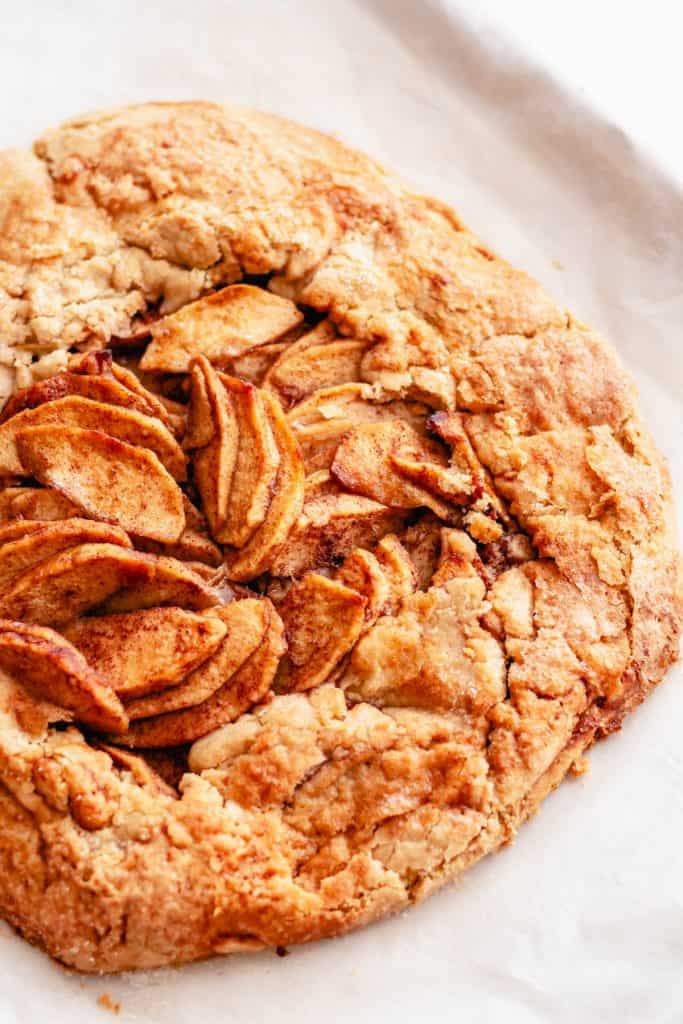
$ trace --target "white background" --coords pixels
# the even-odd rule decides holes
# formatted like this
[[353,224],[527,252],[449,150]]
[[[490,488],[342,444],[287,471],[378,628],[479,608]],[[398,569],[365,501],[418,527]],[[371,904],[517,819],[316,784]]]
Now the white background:
[[[424,189],[452,202],[487,241],[542,280],[556,296],[611,337],[638,379],[648,419],[672,463],[681,509],[683,372],[679,339],[683,313],[683,200],[675,182],[683,180],[683,141],[679,109],[683,74],[674,4],[552,3],[528,0],[445,3],[396,0],[233,3],[210,0],[9,3],[0,0],[0,145],[27,145],[42,129],[83,110],[141,100],[207,97],[272,109],[338,134],[400,170]],[[272,952],[117,979],[82,979],[61,970],[0,925],[0,1022],[88,1022],[115,1018],[95,1002],[104,991],[121,1003],[120,1020],[144,1022],[193,1022],[426,1021],[444,1016],[468,1024],[505,1020],[507,1024],[682,1024],[683,1015],[683,758],[680,742],[682,705],[679,670],[616,735],[594,750],[590,774],[562,786],[510,847],[470,870],[460,883],[406,914],[345,938],[297,950],[281,961]]]

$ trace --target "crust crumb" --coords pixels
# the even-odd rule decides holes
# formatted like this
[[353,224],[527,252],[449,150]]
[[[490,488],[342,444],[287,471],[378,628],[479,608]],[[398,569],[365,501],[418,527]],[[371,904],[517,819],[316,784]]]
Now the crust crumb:
[[97,998],[97,1004],[104,1009],[108,1010],[116,1015],[119,1015],[121,1008],[121,1002],[114,1000],[106,991]]
[[578,778],[588,773],[590,769],[590,761],[586,756],[582,755],[573,760],[570,771],[573,776]]

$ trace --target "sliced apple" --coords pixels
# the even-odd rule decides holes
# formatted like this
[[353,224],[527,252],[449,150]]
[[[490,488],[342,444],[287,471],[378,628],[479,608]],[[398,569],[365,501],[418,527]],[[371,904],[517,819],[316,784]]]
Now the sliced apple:
[[340,385],[321,389],[294,406],[288,415],[288,420],[294,431],[303,452],[308,472],[329,468],[339,443],[344,434],[357,425],[398,419],[411,425],[416,431],[424,433],[426,420],[429,410],[420,403],[399,401],[377,402],[371,385],[360,383],[347,383]]
[[155,553],[163,554],[188,563],[203,564],[203,570],[210,568],[214,570],[221,565],[222,555],[219,547],[203,534],[186,528],[176,543],[161,545],[153,543],[144,546],[144,550],[149,550]]
[[27,488],[8,488],[0,493],[2,518],[12,520],[17,519],[51,521],[61,520],[72,517],[78,517],[81,513],[81,509],[73,502],[52,488],[25,487]]
[[218,616],[204,616],[175,607],[157,607],[130,613],[82,617],[68,624],[62,633],[84,656],[90,665],[105,678],[116,692],[124,699],[146,695],[176,684],[215,652],[226,633],[226,627]]
[[319,389],[359,380],[362,358],[367,346],[361,341],[345,339],[322,346],[313,346],[303,351],[290,352],[285,354],[267,376],[266,385],[275,392],[284,406],[288,407]]
[[374,553],[380,564],[387,580],[389,589],[389,597],[386,609],[387,613],[394,614],[399,610],[404,599],[408,597],[417,589],[418,579],[416,568],[408,552],[395,534],[388,534],[380,540],[374,549]]
[[139,549],[158,554],[166,555],[186,562],[203,563],[202,572],[208,567],[215,569],[220,566],[223,558],[221,550],[207,535],[205,519],[184,494],[183,503],[186,520],[186,526],[180,537],[176,542],[169,544],[162,544],[152,541],[145,541],[136,537],[136,545]]
[[154,406],[138,394],[111,377],[78,372],[64,372],[36,383],[12,396],[4,408],[0,417],[0,425],[18,413],[69,396],[79,396],[95,401],[117,406],[135,409],[145,415],[157,415]]
[[146,555],[148,562],[148,573],[144,580],[138,581],[133,586],[122,588],[106,600],[102,607],[103,612],[110,613],[131,612],[159,606],[175,606],[192,610],[202,610],[221,604],[219,593],[187,564],[170,557]]
[[159,693],[126,702],[126,711],[131,721],[140,718],[146,718],[179,710],[199,704],[206,700],[230,679],[239,668],[254,652],[262,642],[269,624],[272,608],[269,601],[248,598],[208,612],[206,618],[214,617],[224,626],[226,633],[218,649],[180,683]]
[[406,480],[422,490],[426,490],[447,502],[459,505],[470,505],[477,495],[477,490],[471,474],[452,466],[443,466],[393,454],[390,458],[393,468]]
[[14,517],[12,511],[12,506],[15,498],[25,490],[20,487],[11,486],[0,489],[0,522],[7,523],[12,521]]
[[408,554],[415,571],[417,583],[417,589],[422,590],[428,587],[439,562],[442,543],[442,536],[443,524],[433,513],[429,512],[422,515],[419,520],[404,531],[401,536],[401,542]]
[[111,525],[78,518],[71,518],[60,521],[39,523],[39,529],[33,529],[21,536],[6,540],[0,547],[0,586],[4,586],[17,576],[61,552],[80,544],[91,543],[116,544],[128,548],[132,547],[131,541],[123,530]]
[[313,472],[305,478],[304,503],[304,509],[307,502],[326,496],[337,496],[343,492],[338,482],[331,475],[329,471],[324,469]]
[[110,349],[98,349],[81,353],[75,353],[70,356],[67,365],[69,371],[73,373],[112,378],[113,354]]
[[199,561],[215,567],[221,566],[222,558],[222,553],[219,547],[213,543],[208,534],[207,522],[201,511],[184,495],[183,500],[186,523],[185,529],[176,545],[171,547],[164,553],[183,560]]
[[25,469],[19,456],[16,444],[17,434],[26,428],[53,424],[90,430],[96,430],[131,444],[153,451],[172,476],[178,480],[186,479],[186,458],[176,440],[163,424],[156,418],[145,415],[136,410],[113,406],[77,396],[68,396],[19,413],[0,426],[0,475],[25,475]]
[[415,591],[417,579],[415,570],[408,554],[394,533],[387,535],[377,544],[372,552],[359,547],[349,555],[335,574],[335,579],[359,593],[365,600],[365,620],[364,633],[382,615],[394,615],[399,611],[404,601]]
[[88,664],[81,654],[59,634],[50,629],[15,621],[0,621],[0,668],[7,672],[38,699],[46,700],[73,713],[78,720],[96,729],[115,733],[124,732],[128,724],[123,706],[113,690]]
[[46,525],[46,521],[42,520],[25,520],[19,519],[17,520],[5,522],[0,525],[0,545],[13,541],[44,529]]
[[[107,377],[117,382],[136,398],[135,407],[141,412],[158,418],[173,432],[173,414],[176,403],[169,407],[167,400],[149,390],[133,371],[114,361],[111,350],[100,350],[72,357],[69,363],[69,369],[72,373],[92,376]],[[139,336],[142,338],[147,337],[149,333]]]
[[194,504],[190,500],[185,494],[184,497],[184,506],[186,521],[186,528],[207,536],[207,523],[204,515],[200,509]]
[[183,560],[183,563],[186,567],[208,584],[213,587],[218,587],[222,581],[224,573],[223,568],[207,564],[206,562],[196,561],[190,559]]
[[224,402],[223,390],[216,373],[210,363],[202,357],[198,357],[193,363],[189,376],[189,385],[190,399],[187,412],[187,427],[183,441],[184,449],[189,450],[205,447],[213,440],[220,424],[216,421],[221,411],[215,407],[219,401]]
[[[111,373],[115,380],[139,400],[139,404],[140,411],[157,418],[173,433],[177,435],[178,417],[183,417],[184,409],[176,407],[176,403],[170,403],[152,392],[144,386],[135,373],[115,362],[111,365]],[[144,405],[144,409],[140,407]]]
[[153,453],[118,440],[98,431],[53,425],[26,428],[18,433],[16,440],[21,460],[28,472],[41,482],[56,489],[80,507],[87,516],[119,526],[128,532],[153,540],[170,543],[178,540],[185,527],[182,491]]
[[362,357],[367,347],[367,343],[356,339],[339,338],[336,329],[332,323],[326,320],[286,348],[269,369],[262,385],[277,396],[285,408],[314,392],[323,388],[360,380],[360,369]]
[[372,624],[384,610],[389,601],[389,584],[379,561],[373,553],[362,548],[358,548],[346,558],[334,576],[337,581],[355,591],[364,599],[365,605],[364,610],[365,628]]
[[262,397],[279,454],[279,466],[273,487],[273,493],[264,521],[244,546],[227,555],[226,568],[229,578],[239,581],[250,580],[268,570],[284,544],[302,509],[305,479],[303,461],[296,441],[277,400],[263,391]]
[[337,564],[356,547],[371,545],[386,533],[400,528],[405,520],[405,514],[366,497],[341,492],[315,496],[306,503],[284,546],[272,561],[270,572],[278,576],[299,576],[313,568]]
[[248,350],[229,361],[229,370],[232,375],[260,387],[268,370],[281,354],[288,349],[291,343],[290,341],[267,344]]
[[150,330],[152,339],[139,363],[142,370],[180,373],[187,372],[193,359],[201,354],[214,363],[223,365],[249,349],[276,341],[303,321],[303,315],[293,303],[261,288],[243,284],[234,284],[186,305],[176,312],[154,323]]
[[334,341],[340,337],[336,327],[331,320],[327,319],[322,320],[314,327],[302,327],[300,336],[293,342],[289,344],[287,350],[291,351],[295,345],[299,346],[299,351],[316,346],[321,346]]
[[442,446],[423,437],[407,424],[399,420],[390,420],[385,422],[361,424],[346,434],[339,445],[330,470],[333,476],[348,490],[377,500],[390,507],[407,509],[424,507],[430,509],[438,516],[446,521],[452,521],[457,510],[425,488],[414,484],[395,468],[395,458],[402,459],[408,463],[419,462],[444,468],[447,462]]
[[262,395],[254,386],[223,374],[219,374],[237,423],[238,442],[236,462],[229,492],[224,523],[214,536],[220,543],[242,548],[263,522],[269,507],[280,460],[279,452]]
[[428,429],[437,434],[450,449],[450,466],[470,476],[472,482],[470,500],[475,506],[470,515],[475,516],[477,511],[509,527],[513,525],[507,512],[492,484],[490,476],[478,458],[466,432],[461,414],[453,411],[439,411],[430,416],[427,422]]
[[295,405],[288,415],[288,421],[299,437],[305,440],[307,429],[327,425],[341,434],[352,427],[363,423],[383,421],[389,419],[401,419],[413,426],[416,430],[424,432],[425,417],[429,414],[429,408],[420,403],[395,400],[383,402],[377,400],[372,385],[361,383],[347,383],[321,389]]
[[308,429],[305,436],[297,435],[307,475],[312,475],[329,469],[336,453],[337,446],[344,431],[340,432],[338,423],[332,428],[328,425]]
[[143,586],[153,574],[155,562],[153,557],[117,545],[100,543],[78,545],[51,557],[13,580],[0,596],[0,617],[12,617],[26,622],[58,626],[82,614],[87,610],[98,605],[123,587]]
[[239,437],[237,420],[233,406],[218,375],[206,358],[200,357],[193,363],[191,375],[191,393],[187,434],[185,440],[186,448],[195,449],[192,456],[195,482],[201,496],[203,509],[213,536],[217,536],[226,521],[230,489],[237,459]]
[[286,647],[282,622],[270,603],[264,601],[268,606],[269,621],[264,637],[257,648],[228,680],[201,703],[165,714],[132,722],[126,735],[115,737],[115,742],[134,748],[158,748],[191,742],[224,724],[233,721],[268,692]]
[[352,649],[364,626],[364,598],[353,589],[316,573],[310,573],[290,588],[279,609],[284,624],[288,650],[287,657],[283,660],[278,677],[277,685],[279,692],[308,690],[323,683],[345,655]]

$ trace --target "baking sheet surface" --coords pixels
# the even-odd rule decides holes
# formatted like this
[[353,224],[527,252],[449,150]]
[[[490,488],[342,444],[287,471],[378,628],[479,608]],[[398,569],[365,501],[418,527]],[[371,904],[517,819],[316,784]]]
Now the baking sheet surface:
[[[107,5],[79,2],[14,6],[0,45],[3,110],[0,145],[25,145],[50,125],[83,110],[149,99],[220,98],[272,110],[330,131],[395,167],[424,190],[451,202],[485,241],[542,280],[555,296],[612,339],[639,382],[646,417],[669,460],[683,510],[683,365],[679,342],[683,311],[683,200],[679,191],[629,141],[493,33],[483,34],[458,4],[396,0],[233,3],[207,0],[146,5],[127,0]],[[294,950],[284,959],[271,952],[115,979],[84,979],[62,971],[0,924],[3,977],[0,1022],[67,1024],[113,1019],[111,1005],[120,1004],[119,1020],[149,1024],[260,1022],[428,1021],[444,1015],[469,1024],[506,1020],[506,1024],[674,1024],[683,1020],[683,758],[680,740],[683,700],[679,668],[617,735],[591,752],[591,772],[562,786],[511,846],[469,870],[459,883],[411,911],[345,938]]]

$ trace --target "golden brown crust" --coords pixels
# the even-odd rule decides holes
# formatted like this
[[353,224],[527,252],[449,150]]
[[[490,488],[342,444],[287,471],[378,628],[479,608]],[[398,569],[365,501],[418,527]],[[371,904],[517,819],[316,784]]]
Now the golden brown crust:
[[[631,386],[607,344],[556,306],[534,282],[490,252],[441,203],[415,195],[399,179],[332,139],[270,116],[198,103],[144,106],[82,118],[46,135],[29,154],[0,154],[0,332],[20,386],[30,373],[10,346],[21,343],[52,360],[32,372],[61,370],[59,346],[136,333],[136,316],[155,302],[167,313],[213,286],[268,273],[270,290],[327,314],[339,333],[365,344],[358,366],[375,400],[416,399],[434,408],[456,408],[480,471],[536,546],[533,555],[515,560],[512,540],[486,528],[488,507],[473,507],[482,548],[458,529],[433,544],[426,526],[423,545],[431,586],[405,599],[398,632],[383,615],[372,622],[333,684],[275,697],[194,744],[179,794],[149,783],[133,762],[92,747],[76,729],[54,731],[25,713],[12,681],[3,679],[0,699],[0,904],[7,919],[62,961],[87,972],[142,967],[340,933],[416,900],[507,840],[593,739],[618,726],[676,659],[681,616],[680,581],[667,470],[639,419]],[[429,687],[423,689],[404,652],[429,659]],[[389,649],[398,654],[385,665],[372,652]],[[452,662],[437,659],[453,637]]]

